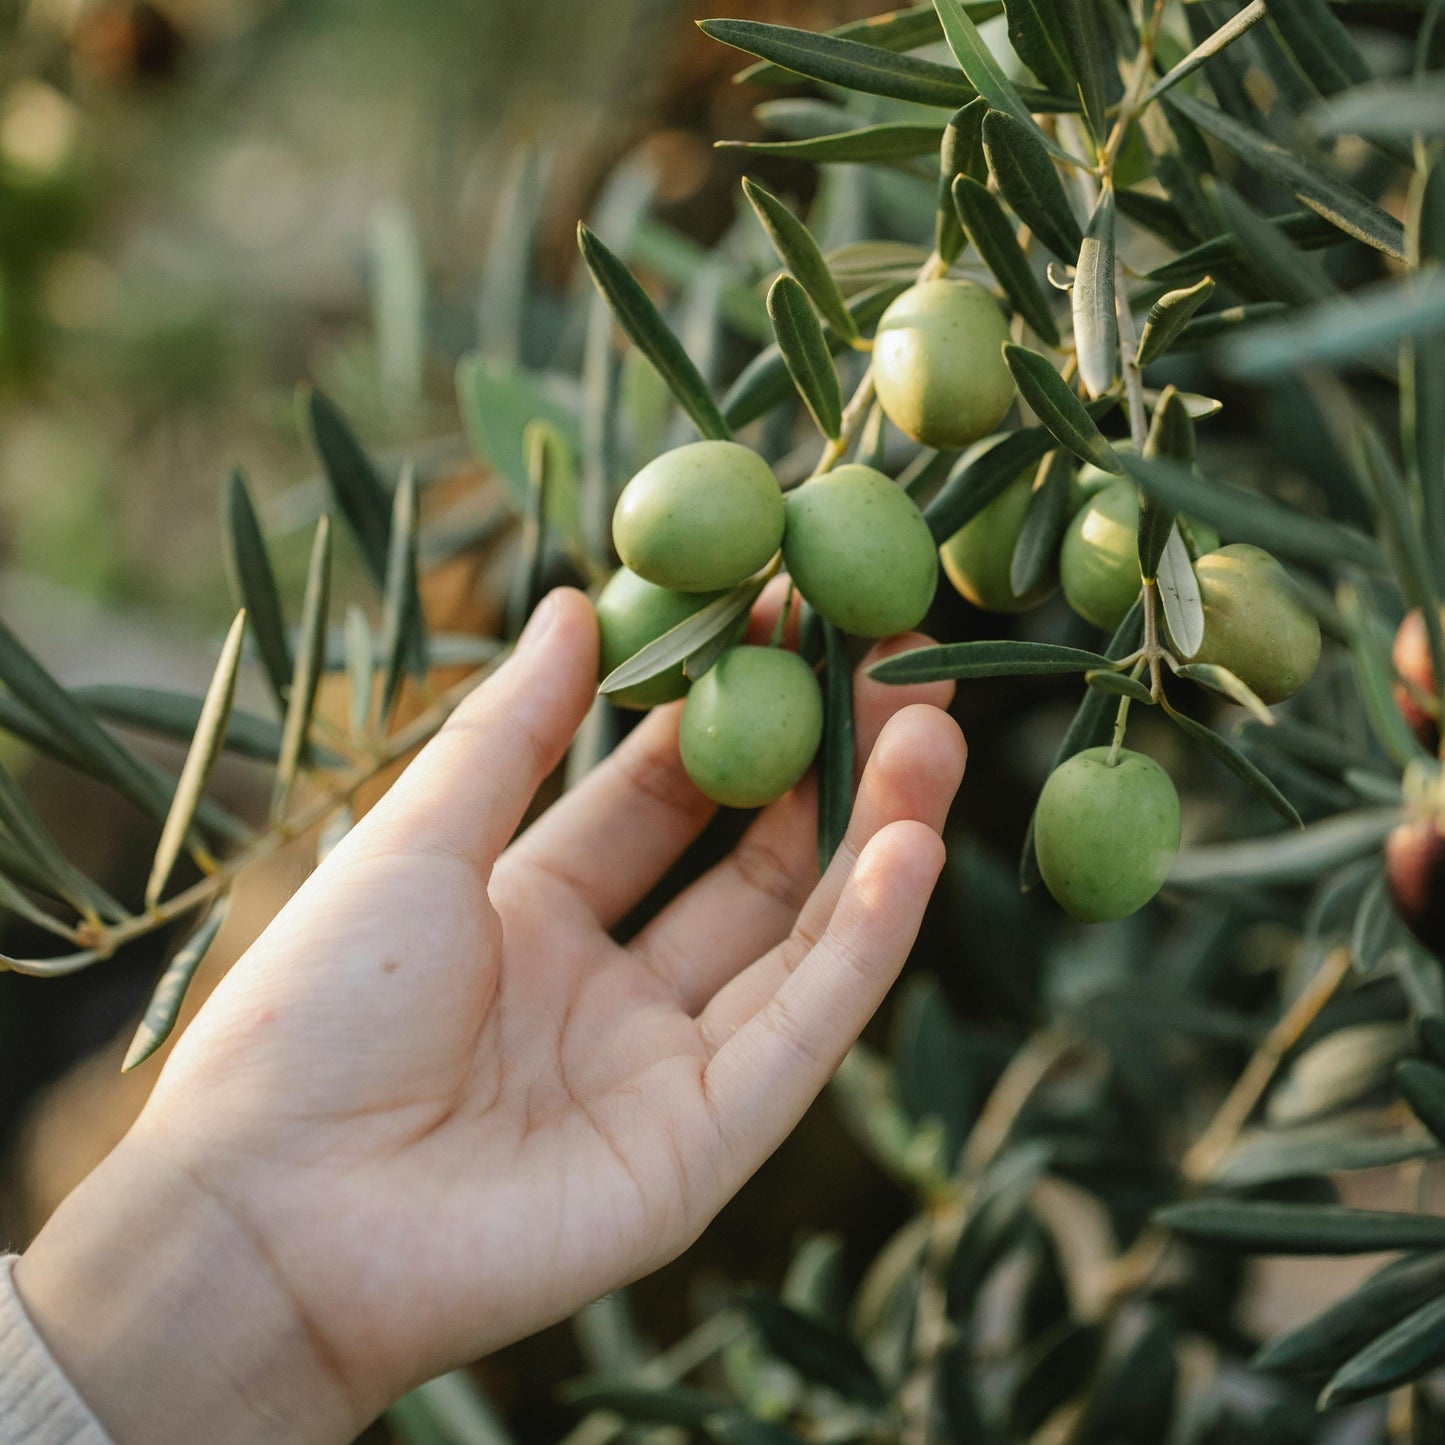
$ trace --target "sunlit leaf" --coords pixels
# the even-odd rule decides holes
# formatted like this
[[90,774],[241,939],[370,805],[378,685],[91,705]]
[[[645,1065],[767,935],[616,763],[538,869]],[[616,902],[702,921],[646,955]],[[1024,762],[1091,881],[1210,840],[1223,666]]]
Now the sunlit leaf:
[[1293,1204],[1227,1199],[1199,1199],[1167,1206],[1155,1212],[1156,1221],[1194,1243],[1212,1248],[1267,1254],[1298,1255],[1344,1255],[1445,1247],[1445,1218],[1411,1213],[1368,1210],[1329,1205]]
[[1119,368],[1119,347],[1115,292],[1115,210],[1113,190],[1105,187],[1087,226],[1079,252],[1071,298],[1079,375],[1089,396],[1094,399],[1111,388]]
[[189,986],[225,922],[230,902],[229,894],[222,894],[217,898],[196,928],[171,959],[154,990],[122,1064],[121,1073],[128,1073],[143,1063],[163,1045],[174,1030]]
[[842,397],[836,370],[819,321],[802,286],[786,273],[775,281],[768,294],[768,309],[780,352],[796,387],[821,432],[828,438],[838,438],[842,425]]
[[1146,105],[1164,94],[1234,42],[1266,16],[1265,0],[1252,1],[1198,44],[1182,59],[1172,66],[1147,92],[1142,103]]
[[1060,261],[1074,265],[1084,237],[1056,170],[1048,147],[1034,124],[995,109],[983,118],[983,142],[989,166],[1002,196],[1017,216]]
[[1140,336],[1135,363],[1142,368],[1165,353],[1197,310],[1208,301],[1216,286],[1212,278],[1206,277],[1191,287],[1167,292],[1156,301],[1151,308]]
[[1258,721],[1267,726],[1274,726],[1274,719],[1267,706],[1241,679],[1227,669],[1215,664],[1193,663],[1179,667],[1179,675],[1247,709]]
[[1039,353],[1013,343],[1005,343],[1002,352],[1021,394],[1046,430],[1060,444],[1082,460],[1092,463],[1107,472],[1118,474],[1122,471],[1120,461],[1086,409],[1050,361]]
[[1109,659],[1091,651],[1053,644],[1002,640],[940,644],[898,653],[871,667],[869,675],[876,681],[897,685],[982,677],[1040,675],[1081,672],[1109,668]]
[[277,584],[260,524],[244,475],[237,469],[232,472],[226,492],[226,560],[240,605],[247,611],[251,635],[280,711],[284,711],[292,664]]
[[770,192],[747,178],[743,178],[743,190],[769,237],[782,262],[832,329],[847,340],[857,336],[856,325],[812,235],[804,224]]
[[744,150],[750,153],[818,163],[880,163],[911,159],[935,154],[942,136],[938,127],[904,122],[885,122],[844,131],[784,141],[725,140],[715,142],[719,148]]
[[959,176],[952,184],[952,198],[960,223],[1012,306],[1036,334],[1049,346],[1058,346],[1060,338],[1048,297],[1016,238],[1013,225],[987,187],[971,176]]

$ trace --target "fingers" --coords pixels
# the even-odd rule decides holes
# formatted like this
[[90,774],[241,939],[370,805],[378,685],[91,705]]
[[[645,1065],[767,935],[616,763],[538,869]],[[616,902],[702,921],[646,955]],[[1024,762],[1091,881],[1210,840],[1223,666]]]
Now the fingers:
[[851,870],[823,937],[766,1003],[715,1055],[703,1074],[703,1086],[723,1158],[723,1177],[739,1181],[751,1174],[788,1134],[837,1067],[893,983],[915,939],[925,906],[945,859],[942,841],[933,829],[916,821],[896,821],[873,836]]
[[352,835],[359,847],[380,847],[392,851],[430,851],[458,855],[486,872],[515,831],[538,787],[559,763],[586,713],[595,692],[598,648],[595,616],[584,594],[571,589],[555,589],[542,600],[508,661],[464,701]]
[[[787,937],[816,880],[816,792],[811,779],[758,817],[733,853],[695,883],[639,935],[632,946],[677,995],[684,1009],[694,1014],[735,974]],[[868,786],[854,811],[867,836],[895,817],[915,816],[931,823],[941,798],[944,811],[957,785],[949,761],[958,750],[957,729],[938,711],[952,699],[952,683],[893,688],[871,681],[865,669],[893,653],[928,644],[928,639],[915,634],[892,639],[871,650],[854,682],[860,771],[890,718],[920,705],[935,714],[951,738],[944,745],[941,771],[933,766],[935,753],[926,728],[913,757],[900,752],[886,770],[884,783]],[[867,802],[880,796],[880,787],[902,811]]]
[[778,990],[824,932],[858,860],[873,837],[898,822],[914,822],[940,834],[966,762],[966,747],[961,731],[948,715],[927,706],[912,706],[892,719],[886,726],[866,770],[845,838],[827,871],[790,924],[791,930],[783,940],[721,985],[697,1018],[704,1038],[714,1049],[726,1043]]

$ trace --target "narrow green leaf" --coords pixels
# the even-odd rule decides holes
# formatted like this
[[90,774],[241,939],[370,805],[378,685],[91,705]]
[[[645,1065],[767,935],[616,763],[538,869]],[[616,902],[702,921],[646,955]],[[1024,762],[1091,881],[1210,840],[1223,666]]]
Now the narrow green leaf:
[[1264,0],[1269,17],[1301,69],[1322,95],[1331,96],[1348,87],[1360,85],[1371,78],[1367,64],[1327,0]]
[[1047,455],[1040,467],[1010,561],[1010,587],[1015,596],[1023,596],[1038,586],[1056,564],[1059,544],[1069,520],[1073,469],[1069,456],[1057,449]]
[[1396,1087],[1417,1116],[1438,1140],[1445,1142],[1445,1069],[1421,1060],[1405,1060],[1397,1065],[1394,1076]]
[[871,1364],[850,1336],[831,1322],[799,1311],[762,1292],[749,1292],[740,1302],[771,1350],[810,1380],[821,1383],[846,1399],[877,1408],[886,1403],[889,1395]]
[[145,893],[146,908],[156,907],[189,833],[201,799],[221,751],[233,702],[248,614],[242,609],[233,621],[218,659],[155,853]]
[[[1179,394],[1172,385],[1167,388],[1155,410],[1143,451],[1145,458],[1162,457],[1191,467],[1194,460],[1194,425]],[[1155,579],[1175,523],[1176,510],[1145,492],[1140,495],[1138,546],[1141,575],[1145,580]],[[1199,645],[1197,641],[1185,649],[1185,655],[1192,655]],[[1197,628],[1185,627],[1191,638]],[[1182,649],[1186,639],[1175,637]]]
[[1215,664],[1191,663],[1180,667],[1177,674],[1247,709],[1264,726],[1274,726],[1275,719],[1261,699],[1239,678],[1227,669]]
[[1085,673],[1085,681],[1088,686],[1111,696],[1125,696],[1144,705],[1153,705],[1155,700],[1148,687],[1126,673],[1110,670],[1092,670]]
[[1191,287],[1166,292],[1151,307],[1139,340],[1136,356],[1136,366],[1144,367],[1165,353],[1198,309],[1208,301],[1216,287],[1213,279],[1207,276]]
[[1201,177],[1212,169],[1212,158],[1201,134],[1176,110],[1171,109],[1168,97],[1143,109],[1138,119],[1139,133],[1149,154],[1151,169],[1169,202],[1188,226],[1197,241],[1204,241],[1216,234],[1219,228],[1201,185]]
[[1199,1245],[1254,1253],[1292,1255],[1345,1255],[1416,1249],[1438,1249],[1445,1245],[1445,1217],[1359,1209],[1330,1205],[1293,1204],[1225,1199],[1200,1199],[1167,1206],[1155,1212],[1155,1221]]
[[836,439],[841,435],[843,405],[838,377],[821,326],[804,289],[792,276],[785,274],[777,278],[768,293],[767,306],[780,352],[796,387],[819,429],[827,438]]
[[1291,1125],[1253,1127],[1245,1130],[1211,1175],[1211,1183],[1225,1189],[1242,1189],[1325,1174],[1382,1168],[1439,1155],[1435,1142],[1424,1129],[1382,1131],[1369,1114],[1358,1116],[1347,1115]]
[[1336,600],[1354,665],[1355,680],[1370,728],[1387,755],[1403,770],[1412,762],[1426,756],[1423,747],[1403,718],[1392,696],[1396,679],[1390,655],[1392,637],[1370,607],[1364,593],[1352,584],[1343,583],[1337,588]]
[[1234,248],[1241,258],[1242,280],[1246,286],[1252,283],[1264,296],[1302,308],[1334,294],[1335,287],[1320,265],[1300,252],[1284,225],[1276,225],[1258,214],[1248,202],[1227,184],[1208,176],[1201,182],[1225,225],[1229,229]]
[[1182,59],[1170,68],[1146,93],[1142,105],[1146,106],[1203,66],[1208,61],[1246,33],[1266,15],[1265,0],[1252,1],[1196,46]]
[[[1411,338],[1402,349],[1400,361],[1402,442],[1412,480],[1420,494],[1427,550],[1434,561],[1436,585],[1445,589],[1445,409],[1437,401],[1445,392],[1445,333]],[[1412,179],[1407,202],[1407,244],[1412,266],[1429,274],[1433,282],[1445,257],[1445,158],[1436,150],[1428,154]]]
[[1445,1361],[1445,1295],[1421,1307],[1389,1330],[1345,1364],[1331,1379],[1320,1397],[1321,1408],[1345,1405],[1388,1391],[1428,1374]]
[[1167,630],[1176,647],[1186,656],[1192,656],[1202,646],[1205,622],[1199,585],[1190,554],[1176,522],[1167,533],[1164,551],[1159,560],[1157,582]]
[[599,693],[606,695],[648,680],[686,660],[715,638],[727,632],[749,612],[771,574],[770,570],[730,590],[644,647],[602,680]]
[[1193,739],[1201,744],[1209,751],[1288,823],[1297,828],[1303,827],[1303,822],[1295,808],[1268,776],[1237,748],[1220,734],[1193,719],[1171,709],[1166,709],[1174,722]]
[[1089,0],[1055,0],[1061,36],[1077,81],[1075,88],[1081,102],[1085,121],[1097,147],[1106,139],[1109,123],[1106,117],[1111,78],[1117,87],[1117,62],[1108,44],[1109,28],[1097,6]]
[[843,131],[784,141],[724,140],[715,142],[716,148],[743,150],[753,154],[766,155],[816,163],[873,164],[912,159],[934,154],[940,145],[941,133],[937,127],[903,122],[886,122]]
[[959,178],[968,177],[980,183],[985,182],[988,174],[987,163],[982,144],[982,123],[988,109],[987,101],[981,96],[955,112],[944,131],[939,150],[939,180],[936,208],[934,249],[944,267],[951,266],[962,249],[965,238],[953,196],[953,187]]
[[704,438],[730,440],[732,433],[701,376],[647,295],[619,258],[585,225],[578,225],[579,247],[597,288],[608,303],[623,331],[650,363]]
[[1016,238],[1013,226],[995,197],[976,179],[962,174],[953,181],[952,198],[959,221],[1013,308],[1046,345],[1058,347],[1060,336],[1047,295]]
[[[941,41],[942,33],[933,4],[924,3],[848,22],[824,32],[832,38],[857,41],[873,47],[897,51],[910,51]],[[795,82],[798,73],[768,62],[760,62],[733,76],[735,82],[771,85],[787,85]],[[970,12],[979,22],[999,12],[999,0],[971,0]]]
[[1171,101],[1188,119],[1220,141],[1262,175],[1294,193],[1304,203],[1346,233],[1398,260],[1405,260],[1403,226],[1366,197],[1316,163],[1294,153],[1194,97],[1177,93]]
[[[1096,398],[1111,388],[1119,370],[1119,345],[1116,306],[1115,204],[1112,188],[1104,187],[1090,220],[1079,251],[1072,294],[1072,309],[1079,375],[1089,397]],[[1076,0],[1063,0],[1071,5]]]
[[[370,625],[360,606],[353,604],[348,607],[344,627],[345,670],[348,678],[350,731],[353,738],[361,739],[366,736],[373,698],[375,674],[375,653]],[[312,743],[313,759],[321,751]]]
[[121,1066],[121,1073],[128,1073],[143,1063],[165,1043],[174,1029],[188,989],[196,973],[224,924],[229,908],[229,894],[222,894],[217,898],[194,931],[171,959],[155,988]]
[[744,193],[752,206],[784,266],[803,289],[824,320],[840,335],[850,340],[858,335],[852,316],[815,240],[803,222],[766,189],[745,177],[742,182]]
[[853,678],[845,635],[831,624],[825,622],[824,727],[819,764],[818,844],[820,873],[826,871],[846,833],[852,812],[856,753]]
[[406,208],[394,202],[380,204],[371,216],[368,231],[368,276],[380,395],[389,410],[398,417],[409,417],[420,404],[426,358],[427,277],[414,217]]
[[985,677],[1064,674],[1109,668],[1110,659],[1097,653],[1061,645],[1005,640],[938,644],[897,654],[873,666],[868,674],[876,681],[896,685]]
[[984,116],[983,141],[988,163],[1003,199],[1044,246],[1068,266],[1075,263],[1084,237],[1043,138],[1033,124],[996,109]]
[[323,394],[312,390],[307,398],[312,436],[332,495],[376,585],[384,587],[388,555],[392,494],[339,409]]
[[1121,213],[1128,219],[1167,243],[1174,250],[1188,253],[1196,247],[1197,237],[1181,209],[1165,196],[1125,187],[1116,190],[1116,203]]
[[[1195,280],[1220,268],[1242,268],[1248,258],[1237,235],[1229,234],[1216,236],[1185,251],[1173,259],[1146,272],[1144,279],[1161,284]],[[1269,227],[1301,250],[1310,251],[1341,244],[1341,233],[1331,224],[1311,211],[1297,211],[1264,218],[1255,217],[1258,223]],[[1211,224],[1211,230],[1218,230],[1217,220]]]
[[588,1411],[603,1410],[638,1423],[697,1427],[712,1416],[726,1409],[728,1402],[725,1397],[682,1386],[640,1384],[628,1381],[598,1378],[585,1380],[563,1388],[563,1397],[569,1404]]
[[1361,135],[1380,142],[1395,143],[1381,147],[1392,152],[1397,144],[1419,137],[1435,138],[1445,134],[1445,84],[1437,73],[1416,77],[1393,77],[1389,80],[1360,85],[1314,107],[1308,118],[1314,134],[1327,138],[1343,135]]
[[[407,669],[412,641],[420,632],[422,608],[418,587],[417,544],[419,517],[414,471],[409,463],[404,470],[395,493],[390,526],[389,554],[383,594],[383,630],[382,653],[385,663],[380,709],[383,726],[391,714],[403,674]],[[425,674],[424,652],[422,658],[412,664],[412,672]]]
[[386,1411],[387,1424],[400,1432],[405,1445],[515,1445],[497,1410],[466,1370],[455,1370],[430,1380],[415,1388]]
[[272,818],[281,819],[305,751],[325,656],[330,590],[331,549],[330,516],[323,513],[318,522],[309,560],[298,641],[283,728],[283,740],[277,764],[272,806]]
[[1022,396],[1054,440],[1078,457],[1112,474],[1120,474],[1123,469],[1119,459],[1084,406],[1049,360],[1039,353],[1013,343],[1005,343],[1002,348],[1004,357]]
[[1262,302],[1221,308],[1196,317],[1185,324],[1172,344],[1175,351],[1197,349],[1209,345],[1218,339],[1230,337],[1241,329],[1265,321],[1271,321],[1288,313],[1288,307],[1278,302]]
[[80,913],[94,912],[113,917],[110,899],[68,860],[7,768],[0,762],[0,821],[20,850],[18,859],[5,858],[5,871],[18,878],[24,874],[13,865],[19,861],[37,872],[51,890]]
[[1204,481],[1196,471],[1163,459],[1146,459],[1120,452],[1121,466],[1140,486],[1165,504],[1239,538],[1302,561],[1345,564],[1377,569],[1382,559],[1375,541],[1355,529],[1318,516],[1304,514],[1264,496],[1214,479]]
[[1077,80],[1060,32],[1060,24],[1056,0],[1005,0],[1004,6],[1010,43],[1014,51],[1043,86],[1060,94],[1070,94],[1076,89]]
[[792,73],[845,89],[923,104],[955,109],[973,98],[975,90],[954,68],[850,39],[748,20],[711,19],[698,22],[701,30],[711,38],[782,67]]
[[279,592],[259,521],[243,472],[238,468],[231,473],[226,495],[226,560],[238,601],[250,617],[250,630],[279,711],[283,711],[292,666]]

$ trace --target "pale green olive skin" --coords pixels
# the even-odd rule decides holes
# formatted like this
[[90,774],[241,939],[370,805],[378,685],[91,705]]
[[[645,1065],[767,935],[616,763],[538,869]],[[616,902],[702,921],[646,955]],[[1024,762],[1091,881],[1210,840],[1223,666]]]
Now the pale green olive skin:
[[734,808],[756,808],[772,802],[794,787],[810,767],[821,740],[823,713],[821,691],[812,671],[798,654],[778,648],[743,646],[730,649],[693,685],[683,709],[680,734],[681,757],[689,776],[702,793],[714,801]]
[[1058,585],[1057,568],[1052,565],[1036,585],[1023,594],[1014,593],[1009,578],[1012,557],[1029,507],[1036,471],[1033,466],[1020,473],[1000,494],[944,543],[941,549],[942,566],[952,585],[966,600],[982,610],[1001,613],[1017,613],[1037,605],[1054,592]]
[[899,296],[885,311],[876,330],[871,363],[877,396],[887,418],[913,440],[940,450],[962,449],[995,430],[1012,403],[1016,388],[1000,349],[1011,338],[1004,315],[988,292],[973,282],[941,279],[920,283]]
[[1041,875],[1052,896],[1075,920],[1091,923],[1121,919],[1137,911],[1161,889],[1177,854],[1181,835],[1180,803],[1171,778],[1159,764],[1142,754],[1122,748],[1114,765],[1109,766],[1109,747],[1096,747],[1069,758],[1050,775],[1038,800],[1033,839]]
[[[722,593],[683,593],[656,586],[628,569],[618,568],[599,594],[595,604],[600,643],[600,679],[605,677],[644,647],[709,604]],[[685,695],[689,685],[680,662],[665,673],[607,696],[618,707],[641,710],[670,702]],[[746,630],[747,620],[744,616],[735,627],[738,638]]]
[[846,632],[871,639],[913,630],[928,612],[937,586],[938,553],[929,528],[913,500],[888,476],[864,465],[848,464],[814,478],[787,495],[783,561],[802,595],[820,616]]
[[1139,595],[1141,584],[1137,540],[1139,511],[1137,489],[1132,481],[1120,478],[1095,493],[1075,515],[1065,533],[1060,554],[1060,579],[1067,602],[1081,617],[1110,633],[1117,629]]
[[737,443],[707,439],[668,451],[641,468],[622,492],[613,516],[613,541],[624,565],[652,583],[681,592],[720,591],[738,584],[767,564],[780,546],[784,526],[784,500],[772,470],[759,454]]
[[1192,661],[1216,664],[1234,673],[1267,704],[1281,703],[1306,684],[1316,669],[1321,654],[1321,634],[1318,621],[1298,595],[1283,567],[1268,551],[1248,544],[1232,544],[1201,557],[1196,564],[1205,621],[1203,643]]

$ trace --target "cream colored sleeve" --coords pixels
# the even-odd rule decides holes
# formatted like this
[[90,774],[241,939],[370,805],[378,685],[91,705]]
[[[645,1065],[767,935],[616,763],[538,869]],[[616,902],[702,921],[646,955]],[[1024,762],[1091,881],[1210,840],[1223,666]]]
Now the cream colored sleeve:
[[18,1256],[0,1256],[0,1441],[5,1445],[114,1445],[62,1371],[31,1322],[14,1285],[13,1268]]

